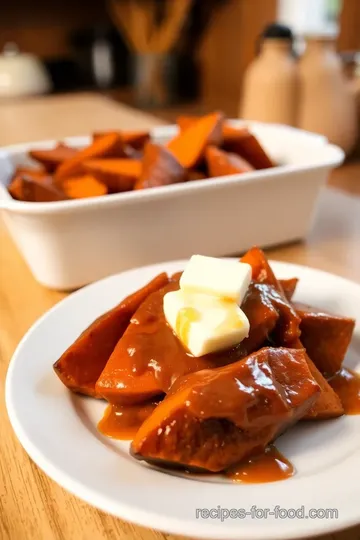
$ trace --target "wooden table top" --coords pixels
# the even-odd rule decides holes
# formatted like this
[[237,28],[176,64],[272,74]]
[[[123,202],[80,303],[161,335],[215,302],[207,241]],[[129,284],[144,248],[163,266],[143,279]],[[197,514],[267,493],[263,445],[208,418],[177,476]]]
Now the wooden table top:
[[[173,536],[138,527],[110,516],[89,506],[66,492],[41,472],[29,458],[13,434],[4,405],[4,384],[8,363],[20,339],[37,318],[67,294],[45,289],[34,280],[4,227],[0,224],[0,435],[0,539],[5,540],[99,540],[110,539],[147,540],[176,540]],[[0,145],[50,138],[60,138],[66,135],[78,135],[96,130],[118,127],[135,129],[148,128],[160,123],[158,119],[116,104],[103,98],[89,94],[72,96],[31,99],[0,106]],[[306,242],[276,248],[268,251],[271,258],[308,265],[335,273],[360,282],[360,199],[353,193],[359,193],[360,179],[360,165],[342,167],[330,180],[338,189],[325,189],[320,198],[319,208],[313,229]],[[353,529],[324,537],[329,540],[360,540],[360,526]]]

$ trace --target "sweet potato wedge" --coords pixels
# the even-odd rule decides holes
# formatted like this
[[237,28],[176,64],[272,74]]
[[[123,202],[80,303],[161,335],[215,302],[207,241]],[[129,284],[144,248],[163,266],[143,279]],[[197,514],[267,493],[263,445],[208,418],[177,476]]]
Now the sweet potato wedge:
[[137,311],[123,336],[119,341],[96,384],[97,392],[111,403],[116,405],[140,403],[161,394],[168,392],[171,386],[178,377],[195,371],[222,366],[236,361],[261,347],[273,329],[279,317],[277,310],[272,305],[266,293],[258,288],[251,289],[241,307],[250,321],[250,336],[238,345],[231,349],[195,358],[188,354],[165,320],[163,309],[163,298],[166,293],[179,288],[178,273],[170,279],[170,283],[147,298]]
[[137,150],[142,150],[147,142],[150,140],[150,133],[147,131],[121,131],[121,135],[125,143],[131,146]]
[[237,154],[251,164],[254,168],[259,170],[273,167],[274,165],[272,161],[263,148],[255,136],[246,128],[232,128],[227,131],[227,136],[222,147],[225,151]]
[[272,269],[267,260],[266,256],[262,250],[255,246],[246,252],[241,258],[241,262],[244,262],[248,264],[252,267],[252,279],[261,283],[265,283],[273,286],[280,291],[283,292],[279,283]]
[[[123,136],[123,132],[119,131],[108,131],[106,132],[97,132],[93,133],[93,141],[97,140],[102,137],[107,136],[110,134],[118,136],[121,141],[116,149],[112,154],[111,157],[114,158],[142,159],[142,154],[143,146],[140,145],[140,141],[135,140],[136,147],[127,142]],[[142,132],[138,132],[140,133],[139,137],[144,133]],[[139,133],[137,132],[130,132],[133,133]]]
[[[304,420],[321,420],[335,418],[344,415],[344,409],[339,397],[318,369],[308,354],[306,354],[307,362],[310,370],[314,378],[320,387],[321,391],[317,400],[314,404],[303,417]],[[300,340],[296,340],[292,345],[292,347],[300,349],[304,347]]]
[[199,119],[195,122],[187,129],[181,132],[167,143],[167,147],[175,156],[182,166],[187,169],[195,167],[203,158],[205,149],[208,145],[212,144],[216,146],[222,143],[222,137],[223,115],[220,113],[212,113]]
[[131,445],[131,453],[136,458],[152,462],[164,462],[168,465],[205,470],[212,472],[220,472],[239,462],[254,452],[263,449],[278,436],[301,418],[314,402],[319,392],[319,387],[310,372],[303,351],[278,348],[264,348],[243,360],[222,368],[198,372],[179,379],[165,399],[144,422],[138,431]]
[[[245,126],[240,128],[238,127],[234,127],[228,123],[227,124],[226,119],[223,124],[223,144],[225,147],[228,142],[230,143],[237,139],[239,135],[239,131],[243,132],[244,129],[244,135],[248,132],[248,128]],[[176,122],[179,127],[181,131],[183,131],[188,128],[196,122],[201,117],[192,115],[182,115],[177,118]]]
[[292,342],[300,337],[300,319],[291,305],[286,298],[280,284],[270,266],[263,252],[259,248],[255,247],[247,252],[240,260],[252,266],[252,277],[254,281],[272,286],[276,292],[273,296],[272,301],[279,313],[280,317],[275,329],[275,338],[279,346],[289,346]]
[[178,117],[177,116],[176,123],[181,131],[183,131],[187,129],[191,126],[202,117],[199,116],[183,115],[182,115]]
[[72,391],[99,398],[103,397],[95,391],[95,384],[106,364],[114,348],[126,329],[134,313],[149,295],[165,285],[170,278],[163,272],[142,288],[126,298],[119,304],[93,322],[62,355],[53,366],[56,373],[65,386]]
[[136,150],[142,150],[147,142],[150,140],[150,133],[147,131],[122,131],[110,130],[107,132],[96,132],[92,135],[94,140],[110,133],[114,133],[120,136],[126,145],[130,146]]
[[52,177],[48,176],[39,179],[23,175],[13,178],[13,179],[8,187],[9,192],[13,198],[20,201],[35,202],[51,202],[65,200],[67,197],[63,190],[54,183]]
[[350,343],[355,325],[355,320],[350,318],[338,316],[300,303],[295,303],[294,306],[301,319],[300,330],[301,328],[301,341],[310,357],[320,372],[329,378],[340,370]]
[[248,319],[250,324],[250,329],[249,336],[240,343],[239,349],[243,349],[243,357],[252,352],[257,350],[262,347],[273,331],[279,320],[279,311],[273,299],[273,292],[271,286],[257,283],[251,282],[241,307]]
[[44,178],[48,178],[49,177],[49,173],[43,167],[39,168],[29,167],[23,166],[19,166],[15,168],[14,177],[19,176],[25,176],[36,179],[40,180]]
[[291,301],[295,292],[298,282],[298,278],[292,278],[284,280],[279,280],[279,282],[286,297],[288,301]]
[[82,165],[87,160],[103,158],[108,158],[119,155],[119,153],[123,152],[123,147],[124,143],[119,135],[115,133],[109,133],[109,134],[99,137],[89,146],[77,152],[75,156],[63,162],[56,171],[55,175],[55,179],[61,182],[62,179],[83,174],[84,171]]
[[178,377],[189,372],[221,365],[210,357],[190,358],[183,346],[166,322],[163,310],[163,298],[166,293],[173,290],[177,290],[179,286],[177,282],[172,282],[152,294],[139,306],[123,336],[118,342],[96,384],[96,392],[111,403],[116,405],[140,403],[168,391],[173,381]]
[[84,176],[66,178],[62,183],[62,188],[64,192],[69,198],[74,199],[93,197],[102,196],[108,193],[108,189],[106,185],[98,180],[94,177],[90,175],[82,175]]
[[57,168],[60,165],[65,161],[74,157],[78,152],[78,150],[67,145],[63,143],[59,143],[52,149],[38,149],[30,150],[29,153],[30,157],[40,163],[49,173],[53,173]]
[[113,193],[132,190],[136,182],[139,178],[142,170],[142,164],[139,160],[123,159],[91,159],[83,162],[83,169],[92,175],[107,186],[109,191]]
[[205,155],[210,178],[211,177],[218,177],[247,172],[254,170],[254,168],[245,160],[236,154],[223,151],[214,146],[209,146],[206,148]]
[[[294,348],[301,349],[304,347],[300,339],[300,326],[301,320],[294,309],[286,299],[285,295],[268,262],[263,252],[257,248],[252,248],[242,257],[241,261],[246,262],[252,266],[253,275],[253,279],[257,280],[262,283],[268,283],[278,290],[280,298],[278,306],[281,310],[281,313],[279,321],[272,336],[272,340],[279,346],[285,345]],[[311,372],[321,389],[321,392],[316,402],[307,413],[303,419],[316,420],[339,417],[344,411],[339,398],[308,355],[306,355],[307,361]]]
[[148,142],[145,147],[141,173],[135,185],[135,189],[151,188],[168,185],[176,183],[183,182],[187,179],[187,173],[183,166],[178,161],[172,153],[165,147]]
[[[183,115],[176,118],[176,122],[179,127],[181,131],[183,131],[192,125],[201,118],[200,116],[188,115]],[[228,138],[234,138],[234,130],[237,129],[232,127],[224,121],[223,128],[223,142],[225,143]]]

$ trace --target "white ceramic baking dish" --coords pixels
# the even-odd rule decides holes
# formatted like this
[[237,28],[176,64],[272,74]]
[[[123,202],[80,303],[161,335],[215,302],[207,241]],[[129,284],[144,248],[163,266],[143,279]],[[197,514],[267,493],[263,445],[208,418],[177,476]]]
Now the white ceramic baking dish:
[[[305,238],[310,228],[318,194],[330,171],[344,160],[340,148],[331,145],[322,137],[284,126],[250,123],[250,127],[273,158],[280,166],[270,169],[214,179],[88,199],[47,203],[31,203],[14,201],[5,189],[15,165],[30,162],[26,155],[29,148],[54,146],[55,142],[50,141],[12,146],[0,149],[0,205],[5,223],[36,279],[47,287],[63,290],[73,289],[103,277],[129,268],[167,260],[184,258],[196,253],[218,256],[237,254],[256,244],[264,247]],[[161,142],[175,134],[176,127],[168,126],[153,129],[153,137]],[[66,143],[79,147],[88,143],[89,137],[67,138]]]

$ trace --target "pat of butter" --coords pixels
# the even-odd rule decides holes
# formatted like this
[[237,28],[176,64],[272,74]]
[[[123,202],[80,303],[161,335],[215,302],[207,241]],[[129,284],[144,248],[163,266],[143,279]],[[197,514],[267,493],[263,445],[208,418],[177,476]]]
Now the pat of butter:
[[181,290],[165,294],[163,306],[166,320],[184,346],[193,356],[197,357],[234,346],[249,335],[249,322],[246,316],[235,302],[208,295],[187,293]]
[[180,279],[180,289],[185,292],[194,293],[199,293],[219,297],[228,300],[232,300],[240,306],[251,282],[252,271],[250,265],[244,263],[209,257],[198,255],[193,255],[188,263]]

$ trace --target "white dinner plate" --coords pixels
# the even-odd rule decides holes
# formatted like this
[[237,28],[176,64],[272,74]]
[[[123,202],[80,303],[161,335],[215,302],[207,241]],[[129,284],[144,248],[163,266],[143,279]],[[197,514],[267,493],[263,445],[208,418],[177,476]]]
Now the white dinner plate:
[[[110,277],[79,290],[58,304],[40,319],[21,341],[10,364],[6,384],[6,400],[9,416],[16,434],[24,448],[39,467],[55,481],[72,493],[102,510],[140,525],[176,534],[200,538],[256,540],[297,538],[327,533],[360,523],[360,416],[347,416],[331,421],[299,424],[277,440],[276,446],[295,464],[297,473],[291,479],[267,484],[235,484],[217,477],[193,477],[161,471],[134,460],[128,453],[129,443],[115,441],[101,435],[96,427],[105,407],[105,402],[71,394],[53,372],[52,365],[62,353],[95,318],[118,303],[122,298],[143,285],[155,275],[165,270],[171,273],[183,269],[185,262],[179,261],[136,269]],[[274,271],[281,278],[297,276],[301,279],[295,295],[298,300],[360,320],[360,285],[330,274],[297,265],[273,262]],[[345,364],[360,371],[360,328],[358,323]]]

